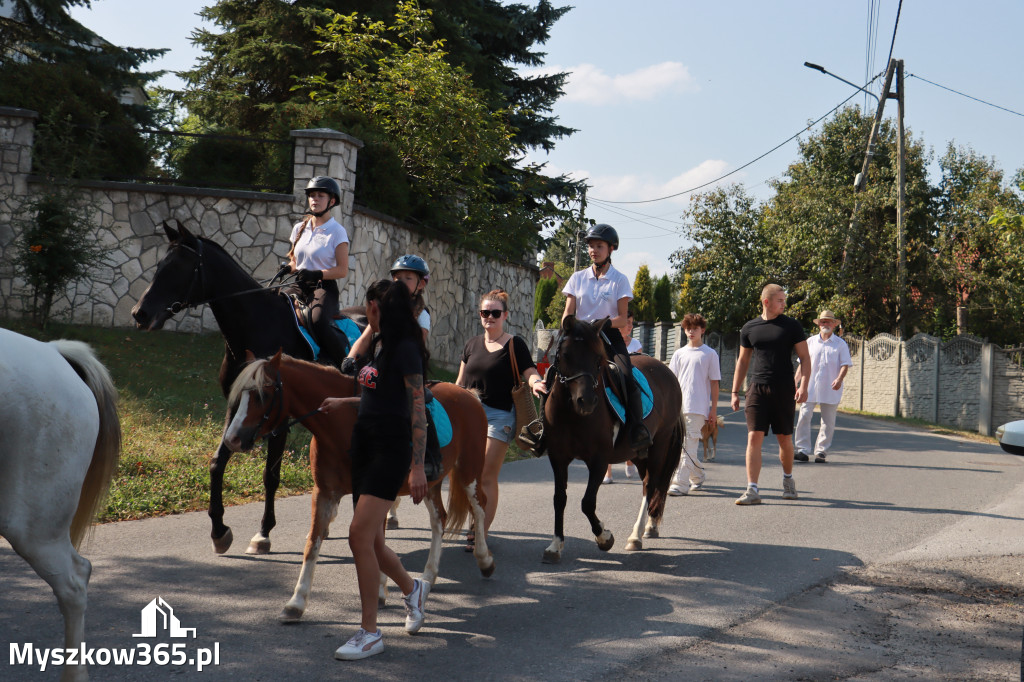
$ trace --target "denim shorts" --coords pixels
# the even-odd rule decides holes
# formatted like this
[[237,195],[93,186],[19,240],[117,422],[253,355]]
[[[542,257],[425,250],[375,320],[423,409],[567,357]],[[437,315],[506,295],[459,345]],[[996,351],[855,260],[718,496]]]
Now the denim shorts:
[[513,431],[516,421],[516,415],[514,407],[511,411],[506,411],[488,406],[485,403],[483,406],[488,422],[487,436],[498,440],[505,443],[510,442],[513,437]]

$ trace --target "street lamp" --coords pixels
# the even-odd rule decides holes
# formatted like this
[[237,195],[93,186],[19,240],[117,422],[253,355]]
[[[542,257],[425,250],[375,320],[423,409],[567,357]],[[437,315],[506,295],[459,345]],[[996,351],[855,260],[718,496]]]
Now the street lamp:
[[880,101],[878,96],[868,90],[830,72],[820,65],[804,61],[804,66],[811,69],[819,71],[824,74],[828,75],[849,85],[875,98],[878,104]]

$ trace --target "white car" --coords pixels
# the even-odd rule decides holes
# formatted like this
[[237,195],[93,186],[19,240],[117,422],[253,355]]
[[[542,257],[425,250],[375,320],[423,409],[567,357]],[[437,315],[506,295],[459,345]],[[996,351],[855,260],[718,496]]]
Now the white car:
[[1003,450],[1009,453],[1019,455],[1024,455],[1024,420],[1020,420],[1007,423],[998,427],[995,434]]

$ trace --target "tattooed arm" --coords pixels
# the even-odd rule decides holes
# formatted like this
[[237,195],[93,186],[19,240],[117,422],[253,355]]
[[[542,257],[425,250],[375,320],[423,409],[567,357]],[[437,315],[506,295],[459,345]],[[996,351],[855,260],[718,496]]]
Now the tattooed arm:
[[418,504],[426,494],[427,488],[427,483],[424,471],[424,459],[426,446],[427,432],[423,379],[421,374],[405,375],[404,380],[411,415],[412,437],[412,464],[409,480],[410,490],[414,503]]

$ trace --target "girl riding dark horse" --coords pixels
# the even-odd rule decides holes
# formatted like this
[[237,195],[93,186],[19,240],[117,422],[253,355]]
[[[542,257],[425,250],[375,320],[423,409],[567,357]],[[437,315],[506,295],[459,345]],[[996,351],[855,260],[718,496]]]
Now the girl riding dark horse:
[[567,498],[568,466],[573,459],[580,459],[587,465],[589,474],[581,509],[589,520],[599,548],[607,552],[615,540],[596,515],[596,500],[607,465],[633,459],[644,485],[644,496],[637,522],[626,546],[627,550],[642,549],[641,530],[649,514],[643,537],[658,537],[657,525],[662,515],[670,479],[679,461],[682,444],[683,428],[680,416],[681,394],[676,378],[664,364],[648,356],[634,356],[634,365],[646,378],[654,405],[643,423],[654,439],[644,458],[632,448],[629,437],[608,402],[605,389],[609,382],[608,355],[600,335],[607,325],[607,318],[591,323],[580,321],[570,314],[563,319],[555,362],[548,371],[550,394],[545,402],[543,418],[544,444],[555,478],[555,525],[553,541],[544,552],[544,562],[559,562],[564,544],[563,516]]
[[[233,260],[224,249],[209,239],[195,236],[179,223],[176,230],[165,223],[164,228],[170,243],[168,252],[158,265],[153,280],[131,312],[139,328],[147,330],[160,329],[169,318],[181,310],[209,304],[225,340],[225,353],[220,367],[219,381],[225,397],[246,360],[246,350],[250,350],[258,357],[268,357],[280,350],[296,358],[313,360],[313,351],[297,326],[290,299],[262,286]],[[274,497],[280,482],[280,467],[287,434],[285,430],[268,439],[264,482],[266,493],[265,508],[260,530],[250,542],[247,553],[268,553],[270,548],[269,532],[275,526]],[[223,474],[231,453],[222,443],[210,464],[211,488],[209,513],[212,523],[211,535],[216,552],[224,553],[233,540],[230,528],[223,523],[224,511],[222,497]],[[362,307],[342,310],[362,326],[366,323]]]

